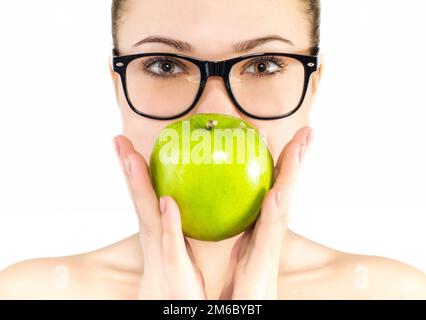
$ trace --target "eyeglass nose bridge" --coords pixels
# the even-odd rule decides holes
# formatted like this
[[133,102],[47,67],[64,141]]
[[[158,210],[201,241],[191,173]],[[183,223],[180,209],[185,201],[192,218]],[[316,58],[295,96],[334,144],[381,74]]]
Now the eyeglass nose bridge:
[[206,76],[206,80],[211,76],[219,76],[223,78],[225,81],[225,61],[207,61],[205,65]]

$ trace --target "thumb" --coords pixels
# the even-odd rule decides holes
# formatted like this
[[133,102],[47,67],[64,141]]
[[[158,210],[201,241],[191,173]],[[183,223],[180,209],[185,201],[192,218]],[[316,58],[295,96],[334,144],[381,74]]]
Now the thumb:
[[248,232],[247,231],[237,239],[232,248],[228,268],[228,274],[225,281],[220,295],[219,300],[229,300],[232,295],[233,281],[235,268],[237,264],[239,258],[242,247],[248,236]]
[[166,264],[173,265],[180,264],[188,260],[188,255],[181,225],[181,219],[179,209],[177,204],[171,196],[164,196],[160,198],[160,210],[162,214],[161,218],[163,231],[162,236],[162,243],[163,257]]

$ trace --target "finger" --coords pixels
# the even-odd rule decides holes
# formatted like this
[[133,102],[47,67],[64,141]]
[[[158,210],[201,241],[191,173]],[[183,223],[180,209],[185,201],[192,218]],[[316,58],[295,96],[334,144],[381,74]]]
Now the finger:
[[312,141],[313,131],[310,127],[303,127],[297,131],[292,139],[283,149],[275,167],[275,179],[273,188],[279,191],[282,199],[281,204],[281,209],[280,216],[284,219],[288,209],[289,208],[296,179],[304,154]]
[[[160,198],[160,204],[162,216],[161,219],[163,227],[162,240],[162,255],[165,274],[170,283],[176,286],[188,285],[187,281],[193,281],[195,275],[194,273],[195,269],[193,263],[190,258],[187,249],[190,244],[185,242],[185,238],[182,232],[182,225],[179,210],[179,208],[173,198],[165,196]],[[182,284],[176,280],[184,281]]]
[[[184,235],[184,240],[186,248],[186,251],[189,258],[189,261],[192,263],[193,269],[197,271],[197,272],[201,272],[197,264],[197,262],[191,245],[187,238]],[[203,280],[204,282],[204,279]]]
[[192,261],[195,262],[195,257],[193,253],[192,247],[186,237],[184,237],[185,245],[189,256]]
[[192,264],[193,269],[196,273],[196,275],[198,278],[200,282],[202,287],[205,288],[205,284],[203,276],[201,271],[196,262],[195,256],[194,255],[193,250],[191,245],[186,237],[184,237],[185,244],[188,256],[189,256],[189,259]]
[[118,135],[114,139],[118,145],[119,152],[118,156],[121,162],[125,174],[126,180],[138,218],[141,231],[141,236],[145,238],[150,238],[155,237],[158,241],[154,240],[153,242],[161,243],[159,241],[161,233],[161,216],[157,197],[151,183],[148,166],[143,156],[138,151],[137,152],[128,138],[122,135]]
[[179,270],[187,272],[190,266],[190,261],[184,236],[182,230],[180,212],[177,203],[169,196],[164,196],[160,198],[160,206],[162,214],[161,220],[162,222],[162,251],[165,270],[172,279],[177,276],[173,272]]
[[274,174],[275,172],[275,183],[285,184],[285,182],[291,183],[294,177],[293,173],[297,167],[301,162],[302,151],[306,151],[311,141],[313,136],[313,131],[311,127],[305,126],[297,131],[294,135],[292,139],[288,142],[281,152],[276,164]]
[[230,258],[228,266],[228,271],[227,276],[224,282],[219,299],[219,300],[230,299],[232,292],[234,273],[237,264],[239,260],[240,254],[241,256],[242,247],[247,238],[248,233],[246,230],[236,241],[233,246],[231,251]]
[[282,242],[282,238],[287,229],[283,227],[283,222],[280,216],[280,208],[281,196],[279,191],[273,188],[267,194],[264,199],[260,216],[256,224],[249,248],[249,254],[246,269],[249,274],[254,274],[263,273],[264,275],[269,272],[278,272],[280,256],[280,250]]
[[262,244],[261,249],[265,248],[269,248],[276,243],[275,238],[281,234],[284,225],[282,224],[287,221],[285,219],[284,221],[280,215],[280,211],[281,193],[278,189],[272,188],[267,194],[264,198],[261,211],[259,218],[256,223],[253,234],[252,241],[254,245]]
[[241,258],[245,254],[246,248],[252,233],[252,229],[250,227],[250,230],[245,231],[235,242],[232,248],[230,255],[229,263],[228,268],[229,272],[233,271],[236,265]]

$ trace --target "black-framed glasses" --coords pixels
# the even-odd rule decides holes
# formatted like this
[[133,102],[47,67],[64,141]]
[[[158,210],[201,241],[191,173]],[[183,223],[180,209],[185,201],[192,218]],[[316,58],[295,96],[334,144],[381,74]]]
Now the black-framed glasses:
[[155,52],[119,56],[113,47],[112,67],[120,76],[126,99],[132,110],[142,116],[154,119],[165,120],[175,119],[184,115],[193,109],[201,96],[209,76],[218,76],[223,78],[228,95],[238,110],[250,117],[263,120],[270,120],[283,118],[291,115],[299,109],[303,102],[311,74],[317,70],[319,46],[312,48],[313,55],[305,55],[285,53],[269,52],[249,54],[222,61],[210,61],[179,54]]

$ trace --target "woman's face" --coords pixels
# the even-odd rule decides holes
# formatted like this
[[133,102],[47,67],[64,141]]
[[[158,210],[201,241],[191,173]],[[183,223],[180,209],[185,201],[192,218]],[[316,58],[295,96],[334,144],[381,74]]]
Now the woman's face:
[[[183,54],[213,61],[228,59],[240,55],[261,52],[275,52],[309,54],[310,42],[310,25],[304,13],[301,0],[235,0],[231,1],[225,0],[206,1],[192,0],[146,0],[140,1],[128,0],[124,17],[118,31],[118,47],[121,55],[143,52],[152,52],[183,53],[163,43],[144,43],[136,47],[132,45],[149,36],[159,36],[172,38],[190,43],[193,48],[192,52]],[[309,115],[312,102],[318,85],[321,68],[312,74],[304,101],[300,109],[291,116],[276,120],[257,120],[240,113],[228,96],[222,78],[212,76],[207,82],[202,95],[194,109],[189,113],[218,113],[236,116],[265,131],[275,163],[282,149],[298,129],[309,124]],[[133,112],[126,101],[118,74],[111,71],[123,122],[123,132],[133,143],[136,149],[148,160],[155,140],[162,128],[175,120],[156,120],[143,117]],[[233,44],[246,40],[262,37],[269,35],[278,35],[290,40],[294,45],[275,40],[264,43],[248,51],[236,54],[233,50]]]

